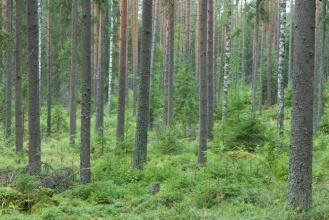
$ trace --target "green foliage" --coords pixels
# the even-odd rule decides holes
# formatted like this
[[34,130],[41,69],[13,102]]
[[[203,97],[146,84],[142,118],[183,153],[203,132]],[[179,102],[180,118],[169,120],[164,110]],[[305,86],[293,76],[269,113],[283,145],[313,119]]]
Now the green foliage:
[[197,88],[197,84],[194,73],[192,70],[191,65],[183,64],[178,70],[175,74],[174,89],[175,96],[174,103],[174,117],[176,122],[181,122],[186,129],[198,121],[198,107]]
[[155,147],[157,150],[158,148],[161,153],[166,154],[175,154],[181,152],[182,152],[183,148],[182,142],[181,140],[183,136],[181,130],[174,126],[170,126],[172,127],[162,127],[155,131],[155,137],[156,140]]
[[19,191],[23,193],[29,193],[33,191],[39,184],[39,183],[38,179],[34,176],[32,176],[28,174],[19,174],[15,179],[15,186],[17,189]]

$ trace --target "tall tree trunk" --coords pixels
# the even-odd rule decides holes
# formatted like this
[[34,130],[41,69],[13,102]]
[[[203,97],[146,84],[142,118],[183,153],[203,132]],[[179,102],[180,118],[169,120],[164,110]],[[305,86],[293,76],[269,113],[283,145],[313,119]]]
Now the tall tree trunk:
[[125,107],[126,101],[125,103],[126,93],[126,78],[127,70],[126,66],[127,62],[127,25],[128,5],[128,1],[126,0],[122,0],[121,2],[120,25],[121,25],[120,32],[120,66],[119,89],[118,107],[117,122],[117,129],[116,133],[117,143],[117,147],[118,147],[122,144],[124,140],[125,126]]
[[113,64],[112,66],[113,58],[113,29],[114,31],[112,15],[113,15],[113,4],[112,0],[109,0],[108,5],[109,3],[109,14],[108,21],[110,25],[109,32],[109,58],[108,81],[108,107],[109,115],[111,114],[112,104],[112,84]]
[[136,112],[137,99],[138,83],[139,82],[138,75],[138,35],[139,37],[138,28],[138,0],[133,0],[133,28],[131,38],[132,36],[132,49],[131,47],[132,53],[132,72],[133,78],[132,82],[133,86],[133,97],[134,105],[133,107],[134,111],[134,115]]
[[76,94],[77,72],[77,15],[78,17],[77,10],[77,0],[72,0],[72,31],[71,36],[72,40],[71,55],[71,60],[70,91],[70,107],[69,111],[70,117],[70,144],[73,145],[75,144],[76,132]]
[[46,135],[49,136],[50,136],[51,132],[51,114],[52,90],[52,64],[52,44],[51,37],[52,21],[51,16],[52,16],[50,8],[51,0],[48,0],[48,9],[47,36],[47,130]]
[[[225,44],[224,49],[224,60],[223,81],[223,94],[222,111],[222,115],[223,127],[227,116],[228,98],[229,77],[230,66],[231,48],[231,39],[230,35],[231,23],[231,16],[232,12],[231,11],[231,7],[227,1],[225,5],[226,9],[227,15],[227,20],[225,25],[224,34],[224,40]],[[223,129],[224,131],[224,126]]]
[[20,0],[16,0],[16,70],[15,93],[15,117],[16,139],[16,152],[18,153],[22,152],[23,148],[23,136],[24,132],[23,115],[22,91],[22,71],[21,52],[22,48],[21,47],[21,39],[22,41],[21,35],[22,19],[24,11],[24,4],[21,4],[17,2]]
[[[38,9],[37,7],[38,15],[38,29],[39,27],[38,34],[38,67],[39,85],[38,83],[39,94],[41,97],[41,92],[42,68],[42,3],[41,1],[43,0],[39,0],[37,1]],[[41,101],[41,98],[40,99]]]
[[[12,113],[12,77],[11,58],[12,54],[11,53],[11,42],[9,41],[5,47],[3,57],[4,57],[3,64],[4,68],[5,84],[5,105],[4,112],[4,135],[5,139],[8,139],[11,134],[11,125],[12,121],[11,117]],[[10,34],[11,30],[11,18],[10,20],[11,14],[11,5],[10,0],[2,0],[2,19],[3,17],[2,26],[2,31],[7,33]]]
[[97,66],[98,66],[96,78],[96,130],[98,134],[99,134],[102,139],[103,135],[103,65],[103,58],[104,50],[103,52],[104,44],[104,28],[105,18],[104,11],[100,10],[99,15],[100,16],[99,23],[99,34],[98,47],[98,62]]
[[324,81],[325,75],[324,77],[325,71],[325,66],[326,56],[325,52],[326,48],[326,24],[325,19],[327,15],[327,0],[323,0],[322,3],[322,13],[321,18],[322,16],[321,23],[321,54],[320,58],[319,77],[319,92],[317,97],[318,101],[317,118],[316,116],[317,123],[317,125],[320,121],[323,111],[323,93]]
[[149,100],[150,100],[149,106],[150,108],[149,117],[149,121],[150,127],[149,125],[150,129],[152,125],[152,118],[153,111],[152,102],[151,100],[152,96],[153,78],[155,74],[154,71],[155,56],[157,43],[157,34],[156,32],[158,24],[158,15],[159,1],[157,0],[153,0],[153,7],[152,16],[153,20],[152,25],[152,37],[151,54],[150,69],[151,73],[150,80],[150,90],[149,92],[150,96]]
[[81,140],[80,163],[80,180],[82,184],[86,184],[91,181],[90,164],[90,122],[91,100],[91,4],[90,0],[84,0],[82,4],[82,67],[82,84],[81,91],[82,95],[81,114]]
[[284,123],[284,75],[283,77],[284,71],[285,47],[285,37],[286,15],[286,0],[281,0],[280,5],[280,13],[279,26],[280,24],[279,33],[279,48],[278,69],[278,105],[277,122],[277,126],[279,136],[283,135]]
[[208,122],[208,137],[209,139],[213,139],[214,114],[214,0],[209,0],[208,3],[208,70]]
[[294,42],[293,34],[294,36],[294,22],[295,16],[294,18],[295,12],[295,6],[294,1],[296,0],[291,0],[290,3],[290,29],[289,46],[289,53],[288,70],[288,82],[289,84],[292,80],[293,65],[292,65],[294,57],[293,56],[293,52],[292,54]]
[[267,72],[266,79],[267,97],[266,95],[267,101],[267,105],[270,106],[271,106],[273,101],[272,96],[272,84],[273,64],[273,43],[274,35],[273,8],[273,2],[271,1],[268,2],[269,12],[268,31],[268,67]]
[[28,16],[28,51],[30,51],[28,58],[28,67],[29,89],[29,115],[28,119],[29,129],[29,161],[28,168],[30,173],[36,175],[40,173],[41,167],[40,127],[40,115],[39,92],[39,86],[38,63],[39,52],[38,35],[38,4],[37,0],[29,0],[27,4]]
[[168,19],[168,32],[167,49],[168,47],[167,56],[167,64],[168,62],[166,77],[167,77],[166,96],[166,105],[167,105],[165,113],[165,124],[168,126],[172,125],[173,121],[173,88],[174,66],[174,62],[175,56],[174,58],[175,38],[175,4],[176,4],[174,0],[170,0],[168,3],[168,9],[167,13]]
[[208,124],[208,108],[207,101],[208,97],[207,80],[207,14],[208,6],[207,1],[200,1],[200,23],[199,28],[200,38],[198,43],[200,50],[199,57],[200,67],[199,65],[200,71],[199,94],[199,117],[200,123],[199,136],[198,159],[198,165],[204,165],[207,160],[207,142],[208,134],[207,136]]
[[195,33],[195,73],[197,81],[199,82],[200,70],[199,66],[200,66],[200,47],[199,49],[200,43],[200,14],[201,0],[196,0],[196,16]]
[[147,0],[143,0],[143,15],[142,20],[143,24],[142,35],[142,43],[141,48],[142,52],[141,57],[140,83],[139,88],[139,98],[137,111],[137,115],[136,136],[135,149],[133,161],[133,168],[141,168],[146,161],[147,157],[147,137],[149,114],[149,102],[150,78],[151,72],[150,68],[151,58],[151,49],[152,45],[150,43],[152,39],[152,5],[153,1]]
[[192,56],[190,54],[191,52],[191,18],[191,0],[186,0],[186,11],[185,32],[186,37],[185,46],[185,58],[187,62],[191,59],[188,59]]
[[311,206],[312,196],[312,145],[313,97],[310,93],[313,89],[314,70],[315,34],[314,28],[315,24],[315,9],[316,11],[315,1],[298,1],[295,12],[296,14],[294,37],[293,55],[295,59],[293,61],[293,87],[291,128],[292,132],[290,154],[288,180],[288,205],[293,208],[307,208]]
[[259,31],[259,16],[260,4],[260,0],[256,0],[256,13],[254,26],[254,30],[253,49],[253,59],[252,78],[252,115],[255,116],[256,109],[257,91],[257,86],[258,66],[258,51]]

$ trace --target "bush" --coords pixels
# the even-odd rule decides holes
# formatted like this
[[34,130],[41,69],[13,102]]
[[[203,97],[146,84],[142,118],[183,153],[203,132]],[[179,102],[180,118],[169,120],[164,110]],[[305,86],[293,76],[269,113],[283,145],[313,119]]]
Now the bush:
[[181,152],[184,146],[181,140],[183,136],[182,132],[176,127],[172,126],[170,127],[163,127],[156,131],[156,135],[155,137],[156,141],[155,148],[159,149],[161,153],[166,154],[176,154]]

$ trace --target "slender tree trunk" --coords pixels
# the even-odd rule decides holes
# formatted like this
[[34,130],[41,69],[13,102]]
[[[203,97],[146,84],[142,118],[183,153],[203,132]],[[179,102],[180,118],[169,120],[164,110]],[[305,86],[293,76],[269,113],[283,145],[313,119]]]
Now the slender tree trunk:
[[135,116],[136,111],[137,101],[138,81],[139,83],[138,74],[138,35],[139,37],[138,28],[138,0],[133,0],[133,28],[131,38],[132,36],[132,49],[131,47],[132,53],[132,73],[133,77],[132,82],[133,86],[133,94],[134,108],[133,106],[134,111],[133,112]]
[[[41,92],[42,68],[42,5],[41,0],[37,0],[38,9],[37,7],[38,15],[38,29],[39,27],[38,34],[38,67],[39,85],[38,83],[39,95],[41,96]],[[41,97],[40,98],[41,101]]]
[[321,55],[320,59],[319,76],[319,93],[317,97],[318,101],[317,118],[316,116],[317,124],[319,124],[323,111],[323,93],[325,69],[326,53],[325,55],[326,45],[326,24],[325,19],[327,15],[327,11],[326,13],[327,7],[327,0],[323,0],[322,3],[322,13],[321,18],[322,16],[321,25],[322,26],[321,29]]
[[152,16],[153,20],[152,25],[152,37],[151,54],[150,69],[151,73],[150,80],[150,90],[149,92],[150,96],[149,101],[150,99],[149,107],[150,105],[149,120],[150,129],[152,125],[152,118],[153,110],[151,98],[152,98],[153,76],[154,77],[155,74],[154,69],[155,57],[157,42],[157,34],[156,32],[158,24],[158,15],[159,1],[157,0],[153,0],[153,11]]
[[150,68],[151,58],[151,50],[152,44],[150,44],[152,37],[152,5],[153,1],[147,0],[143,0],[143,15],[142,19],[143,25],[142,36],[142,40],[141,51],[142,49],[141,60],[140,82],[139,89],[139,98],[137,110],[136,140],[135,145],[135,149],[133,161],[133,168],[141,168],[146,161],[147,157],[147,137],[149,114],[149,102],[150,78],[151,72]]
[[258,66],[258,51],[259,31],[259,16],[260,0],[257,0],[256,3],[256,13],[254,26],[254,30],[253,57],[252,79],[252,115],[255,116],[256,109],[257,91],[257,86]]
[[168,34],[167,49],[168,47],[167,56],[167,63],[168,63],[166,76],[167,78],[167,82],[166,91],[167,89],[166,97],[166,101],[167,107],[165,113],[165,124],[168,126],[172,125],[173,121],[173,88],[174,66],[174,58],[175,60],[174,54],[175,44],[174,46],[175,40],[175,4],[176,4],[174,0],[171,0],[167,3],[169,4],[168,9]]
[[280,5],[280,17],[279,26],[280,24],[279,33],[279,49],[278,70],[278,105],[277,126],[279,136],[283,135],[284,123],[284,75],[283,77],[284,71],[285,48],[284,43],[285,45],[285,37],[286,15],[286,0],[281,0]]
[[200,38],[198,43],[200,50],[199,56],[200,66],[199,65],[200,70],[199,95],[199,117],[200,123],[199,136],[198,159],[198,165],[204,165],[207,161],[207,142],[208,134],[207,136],[208,124],[208,108],[207,101],[208,97],[207,80],[207,19],[208,1],[200,1],[200,23],[199,28]]
[[199,49],[200,43],[200,9],[201,1],[203,0],[196,0],[196,16],[195,33],[195,72],[196,78],[199,84],[200,69],[199,67],[200,65],[200,47]]
[[40,173],[41,167],[40,127],[40,115],[39,92],[39,86],[38,63],[39,52],[38,35],[38,4],[37,0],[29,0],[27,4],[28,16],[28,51],[30,51],[28,58],[28,67],[29,89],[29,116],[28,120],[29,128],[29,160],[28,164],[29,172],[36,175]]
[[268,66],[266,78],[267,98],[267,105],[270,106],[271,106],[273,101],[272,96],[272,84],[273,64],[273,45],[274,33],[273,11],[273,2],[271,1],[268,2],[269,9],[269,13],[268,30]]
[[126,0],[122,0],[121,3],[121,16],[120,23],[121,27],[120,32],[120,68],[119,91],[118,105],[117,124],[117,129],[116,133],[117,143],[117,147],[118,147],[122,144],[124,140],[125,126],[125,107],[126,101],[125,103],[126,93],[126,78],[127,70],[126,66],[127,62],[127,21],[128,5],[128,1]]
[[214,114],[214,0],[209,0],[208,3],[208,70],[208,122],[208,137],[209,139],[213,139]]
[[16,152],[18,153],[22,152],[23,148],[23,139],[24,129],[23,118],[22,87],[22,72],[21,51],[21,39],[22,41],[21,35],[22,19],[24,11],[24,4],[19,4],[18,1],[20,0],[16,0],[16,71],[15,92],[15,117],[16,139]]
[[290,153],[288,181],[288,205],[293,208],[307,208],[311,206],[312,196],[312,145],[313,97],[310,93],[313,89],[314,70],[315,36],[314,25],[315,27],[315,1],[297,1],[296,7],[294,39],[293,54],[294,58],[293,63],[293,86],[292,109],[292,132]]
[[47,130],[46,135],[49,136],[50,136],[51,132],[51,116],[52,88],[52,49],[51,32],[52,26],[51,13],[50,8],[51,0],[48,0],[48,10],[47,37]]
[[185,46],[185,57],[187,62],[191,60],[189,58],[191,57],[190,53],[191,53],[191,19],[191,0],[186,0],[186,11],[185,32],[186,37]]
[[292,66],[293,60],[294,58],[292,54],[294,42],[294,37],[293,39],[294,31],[294,23],[295,7],[294,0],[291,0],[290,3],[290,11],[291,9],[290,16],[290,30],[289,47],[289,55],[288,72],[288,82],[290,83],[292,80],[293,64]]
[[84,0],[82,4],[82,61],[82,84],[81,91],[82,95],[81,114],[81,140],[80,163],[80,180],[82,184],[86,184],[91,181],[90,162],[90,122],[91,100],[91,4],[90,0]]
[[230,5],[228,3],[224,6],[226,7],[227,15],[227,20],[225,25],[224,34],[224,38],[225,43],[224,50],[224,61],[223,80],[223,96],[222,111],[222,115],[223,127],[227,116],[228,98],[229,77],[229,73],[231,52],[231,39],[230,35],[231,21],[231,14],[232,14]]
[[[11,42],[8,42],[5,46],[3,57],[4,59],[3,61],[5,81],[5,92],[4,125],[4,134],[5,140],[9,138],[11,134],[12,112],[12,77],[11,58],[12,54],[11,53]],[[11,30],[11,21],[10,17],[11,7],[10,0],[2,0],[2,31],[7,33],[10,34]]]
[[77,70],[77,15],[77,0],[72,0],[72,31],[71,36],[72,40],[71,57],[71,63],[70,94],[70,107],[69,111],[70,117],[70,144],[73,145],[75,144],[76,132],[76,92]]
[[103,58],[104,50],[103,52],[104,44],[104,26],[105,20],[104,11],[100,10],[99,15],[100,16],[99,23],[99,34],[98,47],[99,45],[98,52],[98,62],[97,66],[98,66],[96,78],[96,129],[97,133],[101,136],[102,139],[103,135],[103,105]]
[[113,13],[113,4],[112,0],[109,0],[109,16],[108,21],[110,25],[109,32],[109,58],[108,81],[108,107],[109,115],[111,115],[112,103],[112,77],[113,69],[112,65],[113,59],[113,21],[112,17]]

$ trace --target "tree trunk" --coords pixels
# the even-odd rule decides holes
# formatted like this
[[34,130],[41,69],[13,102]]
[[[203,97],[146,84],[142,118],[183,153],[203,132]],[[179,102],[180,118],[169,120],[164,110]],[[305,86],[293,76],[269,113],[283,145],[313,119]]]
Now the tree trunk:
[[315,9],[316,11],[315,1],[298,1],[295,12],[296,14],[294,37],[293,55],[295,59],[293,61],[293,86],[292,109],[292,130],[290,154],[289,164],[288,187],[288,205],[292,208],[307,208],[311,206],[312,196],[312,145],[313,97],[310,93],[313,89],[314,70],[315,34],[314,28],[315,24]]
[[[3,61],[5,81],[5,92],[4,125],[4,138],[7,139],[10,137],[11,133],[11,126],[12,122],[11,118],[12,112],[12,79],[11,58],[12,54],[11,53],[11,43],[10,41],[5,45],[3,57]],[[3,17],[2,26],[2,31],[7,33],[10,34],[11,30],[11,21],[10,17],[11,7],[10,0],[2,0],[2,19]]]
[[134,116],[136,112],[137,100],[137,96],[139,79],[138,72],[138,35],[139,37],[138,28],[138,0],[133,0],[133,28],[131,38],[132,36],[132,42],[131,46],[132,54],[132,74],[133,80],[132,78],[133,90],[133,98],[134,106],[133,105],[134,112],[133,110]]
[[[38,29],[39,27],[38,34],[38,67],[39,85],[38,83],[39,95],[41,96],[41,89],[42,71],[42,5],[41,1],[43,0],[37,0],[38,8],[37,7],[38,15]],[[41,97],[40,98],[41,101]]]
[[29,116],[28,120],[29,128],[29,161],[28,168],[30,173],[37,175],[40,173],[41,167],[41,159],[40,136],[40,115],[39,92],[39,86],[38,63],[39,52],[38,35],[38,4],[37,0],[29,0],[27,5],[28,15],[28,51],[30,51],[28,58],[28,67],[29,89]]
[[170,0],[168,3],[169,4],[167,13],[168,17],[168,32],[167,49],[168,47],[167,56],[167,64],[168,62],[166,77],[167,77],[166,96],[166,105],[167,105],[165,113],[165,124],[168,126],[172,125],[173,121],[173,88],[174,66],[174,62],[175,56],[174,58],[175,38],[175,4],[176,4],[174,0]]
[[103,85],[103,58],[104,50],[103,52],[104,44],[104,28],[105,18],[104,13],[101,9],[99,13],[100,18],[99,23],[99,34],[98,47],[99,45],[98,52],[98,63],[97,65],[98,67],[96,75],[96,130],[99,136],[103,137]]
[[147,157],[147,137],[149,114],[149,105],[150,75],[151,49],[152,45],[150,43],[152,39],[152,5],[153,1],[147,0],[143,0],[143,15],[142,19],[143,25],[142,36],[142,40],[141,51],[142,49],[141,60],[140,82],[139,89],[139,98],[137,111],[137,115],[136,136],[135,149],[133,161],[133,167],[140,169],[146,161]]
[[122,144],[124,140],[125,126],[125,107],[126,101],[125,103],[126,93],[126,78],[127,70],[126,66],[127,62],[127,21],[128,5],[128,1],[126,0],[122,0],[121,3],[121,11],[120,26],[121,24],[120,33],[120,67],[119,90],[118,104],[117,125],[117,129],[116,133],[117,143],[117,147],[118,147]]
[[208,3],[208,70],[208,122],[208,137],[209,139],[213,139],[214,114],[214,0],[209,0]]
[[285,37],[286,15],[286,0],[281,0],[280,5],[280,16],[279,23],[280,27],[279,30],[279,48],[278,69],[278,107],[277,122],[277,126],[279,136],[283,135],[284,123],[284,75],[283,77],[284,71],[285,48],[284,43],[285,45]]
[[199,28],[200,38],[198,43],[200,50],[199,57],[200,67],[199,65],[200,70],[199,95],[199,118],[200,122],[199,135],[198,160],[198,165],[204,165],[207,160],[207,142],[208,134],[207,136],[208,124],[208,108],[207,101],[208,97],[207,78],[207,14],[208,6],[207,1],[200,1],[200,23]]
[[71,36],[72,40],[71,57],[71,68],[70,89],[70,107],[69,111],[70,117],[70,144],[73,145],[75,144],[76,132],[76,92],[77,70],[77,15],[77,0],[72,0],[72,31]]
[[91,97],[91,5],[90,0],[85,0],[82,4],[82,84],[81,91],[82,95],[81,112],[81,140],[80,163],[80,180],[82,184],[86,184],[91,181],[90,164],[90,119]]
[[272,96],[272,84],[273,64],[273,43],[274,35],[273,8],[273,2],[271,1],[268,2],[269,9],[269,13],[268,30],[268,67],[266,76],[266,80],[267,96],[266,95],[267,101],[267,105],[270,106],[271,106],[273,101]]
[[223,94],[222,113],[222,117],[223,127],[227,116],[228,98],[229,77],[230,60],[231,54],[231,39],[230,35],[231,21],[231,14],[232,14],[230,5],[227,3],[225,5],[227,13],[227,20],[225,25],[224,36],[224,40],[225,44],[224,49],[224,61],[223,80]]
[[16,70],[15,93],[15,117],[16,139],[16,152],[18,153],[22,152],[23,148],[23,141],[24,127],[23,116],[22,89],[22,73],[21,52],[22,51],[21,44],[21,39],[22,41],[21,35],[22,19],[24,12],[24,4],[19,4],[18,1],[20,0],[16,0]]
[[259,14],[260,4],[260,0],[257,0],[256,3],[256,13],[254,26],[254,30],[253,57],[252,79],[252,115],[255,116],[256,109],[257,91],[257,86],[258,66],[258,53],[259,25]]
[[52,69],[52,49],[51,32],[52,26],[51,13],[50,8],[51,0],[48,0],[48,21],[47,26],[48,24],[47,31],[47,128],[46,135],[49,136],[50,136],[51,132],[51,106],[52,98],[51,100],[52,94]]
[[114,31],[112,15],[113,15],[113,4],[112,0],[109,0],[109,16],[108,21],[110,25],[109,32],[109,58],[108,81],[108,107],[109,115],[111,114],[112,104],[112,80],[113,68],[112,64],[113,60],[113,29]]

